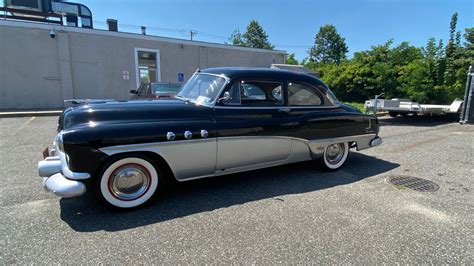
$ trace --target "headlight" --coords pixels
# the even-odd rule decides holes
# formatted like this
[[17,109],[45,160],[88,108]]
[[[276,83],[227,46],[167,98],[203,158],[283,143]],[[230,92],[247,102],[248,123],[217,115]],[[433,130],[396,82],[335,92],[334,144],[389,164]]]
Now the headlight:
[[61,132],[59,133],[58,133],[56,137],[56,141],[58,149],[62,152],[64,152],[63,137]]

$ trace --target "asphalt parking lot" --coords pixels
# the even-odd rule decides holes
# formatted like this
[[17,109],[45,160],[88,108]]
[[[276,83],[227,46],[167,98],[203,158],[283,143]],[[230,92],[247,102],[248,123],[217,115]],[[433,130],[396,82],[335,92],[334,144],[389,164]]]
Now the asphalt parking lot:
[[[37,162],[42,159],[41,151],[51,143],[54,136],[57,117],[0,118],[0,181],[0,264],[25,263],[146,263],[236,263],[240,264],[303,263],[474,263],[474,200],[473,196],[474,156],[474,126],[460,125],[445,119],[420,118],[406,119],[381,119],[384,143],[378,147],[360,152],[352,152],[346,165],[338,172],[324,173],[312,162],[301,163],[226,176],[177,184],[153,206],[130,212],[112,212],[102,207],[89,195],[73,199],[60,199],[43,191],[36,167]],[[385,179],[398,175],[419,177],[435,182],[440,188],[434,192],[420,192],[397,188],[389,184]]]

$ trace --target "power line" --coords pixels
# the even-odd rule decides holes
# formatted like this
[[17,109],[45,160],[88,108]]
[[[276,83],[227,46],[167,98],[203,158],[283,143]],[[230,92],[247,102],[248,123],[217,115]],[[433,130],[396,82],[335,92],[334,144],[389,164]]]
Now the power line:
[[[197,35],[208,38],[225,42],[229,40],[229,37],[224,36],[206,32],[198,30],[179,28],[170,28],[164,27],[146,26],[147,30],[152,31],[163,32],[167,32],[178,33],[184,36],[189,36],[191,40],[195,40],[195,36]],[[274,43],[275,47],[286,48],[310,48],[313,44],[275,44]],[[127,29],[137,30],[141,30],[141,26],[137,25],[127,24],[119,24],[120,27]],[[94,24],[107,25],[107,23],[103,21],[97,21],[93,20]]]

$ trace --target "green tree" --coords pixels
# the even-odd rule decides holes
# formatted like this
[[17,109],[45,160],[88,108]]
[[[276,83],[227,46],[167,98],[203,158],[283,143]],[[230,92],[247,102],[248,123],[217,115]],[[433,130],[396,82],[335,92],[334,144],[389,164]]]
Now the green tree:
[[466,58],[470,59],[468,63],[468,64],[473,66],[474,68],[474,27],[470,28],[466,28],[465,30],[464,37],[466,41],[464,44],[465,50],[466,50],[465,54]]
[[438,46],[437,46],[435,38],[430,38],[427,43],[425,47],[423,49],[423,55],[425,59],[427,64],[429,77],[431,80],[433,85],[437,84],[438,73],[437,64],[437,57],[439,53],[437,50]]
[[437,46],[436,65],[437,72],[436,85],[441,87],[444,83],[444,74],[446,70],[446,63],[445,52],[442,39],[440,39]]
[[451,85],[454,83],[455,77],[455,67],[454,62],[456,58],[456,29],[457,25],[458,13],[457,12],[452,15],[450,23],[450,35],[448,42],[446,46],[446,69],[444,77],[445,85]]
[[290,54],[289,54],[285,61],[285,64],[296,65],[300,64],[299,63],[297,59],[295,59],[295,55],[296,54],[292,53]]
[[239,29],[235,29],[237,30],[234,30],[229,39],[231,45],[240,46],[246,46],[245,43],[242,38],[242,34],[240,33]]
[[251,20],[248,25],[246,29],[246,31],[242,36],[246,46],[255,48],[272,49],[275,47],[268,41],[268,36],[264,30],[256,20]]
[[346,55],[348,51],[348,48],[343,37],[336,30],[335,26],[331,25],[327,25],[320,27],[319,32],[316,34],[315,39],[314,46],[309,49],[309,55],[310,61],[324,63],[334,63],[338,65],[344,60],[346,59]]
[[247,26],[246,30],[242,35],[238,29],[234,30],[229,39],[231,45],[242,46],[257,48],[269,49],[273,50],[274,46],[268,41],[268,36],[264,30],[256,20],[251,20]]
[[319,73],[322,80],[327,83],[339,99],[343,101],[362,102],[383,91],[387,98],[407,98],[424,103],[437,103],[448,104],[456,98],[462,98],[464,90],[468,65],[474,65],[474,28],[467,28],[462,36],[456,29],[457,13],[451,18],[449,39],[445,47],[443,41],[432,38],[428,40],[425,47],[415,47],[406,42],[394,45],[392,39],[381,45],[376,45],[367,50],[354,53],[353,57],[348,60],[341,60],[338,65],[334,60],[323,60],[313,57],[305,58],[301,63]]
[[466,28],[465,31],[464,37],[466,41],[465,46],[469,49],[474,49],[474,27],[472,28]]

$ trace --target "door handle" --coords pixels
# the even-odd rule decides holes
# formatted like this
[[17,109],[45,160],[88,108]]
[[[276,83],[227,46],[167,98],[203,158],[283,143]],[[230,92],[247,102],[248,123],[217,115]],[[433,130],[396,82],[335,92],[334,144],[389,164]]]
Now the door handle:
[[292,108],[286,107],[282,108],[279,108],[278,111],[281,112],[288,113],[292,110],[290,109]]

